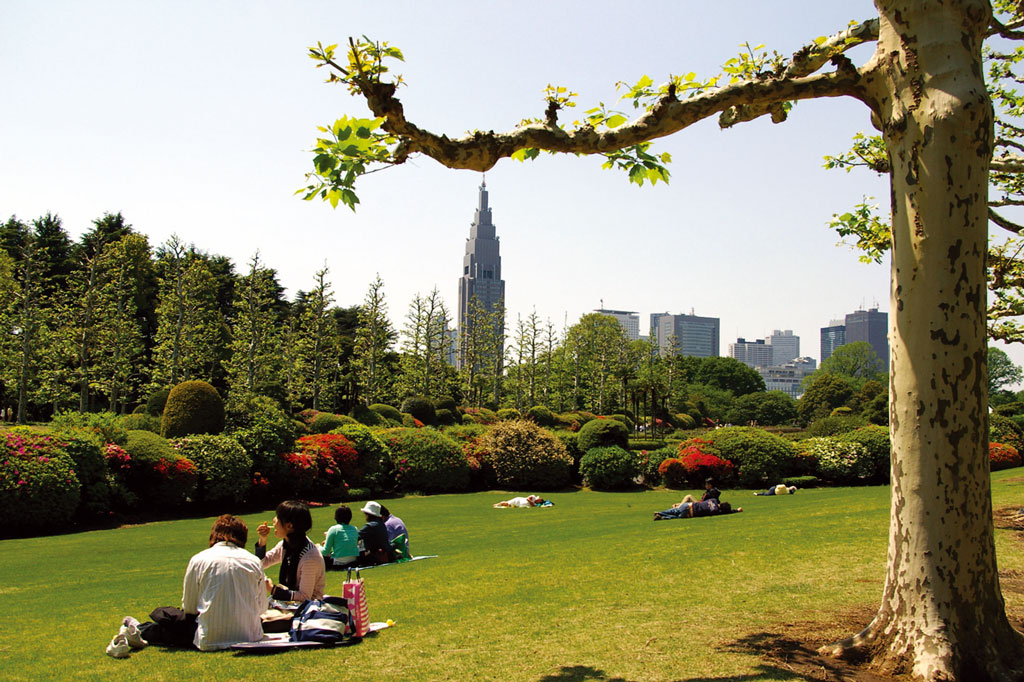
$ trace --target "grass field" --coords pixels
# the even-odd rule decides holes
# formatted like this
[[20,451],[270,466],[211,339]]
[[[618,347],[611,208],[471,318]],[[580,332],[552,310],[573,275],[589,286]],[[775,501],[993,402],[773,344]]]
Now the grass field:
[[[0,541],[0,678],[11,680],[419,680],[611,681],[672,680],[700,681],[805,679],[739,645],[794,621],[826,633],[850,610],[876,606],[881,592],[887,542],[888,488],[806,489],[791,497],[752,497],[750,491],[726,491],[722,499],[744,507],[744,513],[723,517],[652,522],[652,513],[681,497],[678,492],[596,493],[585,491],[553,495],[554,508],[494,510],[490,504],[508,496],[501,492],[400,498],[386,503],[409,527],[414,554],[440,554],[440,558],[364,572],[372,620],[393,619],[398,625],[352,647],[329,650],[296,650],[270,656],[147,649],[117,661],[102,653],[124,614],[144,618],[157,605],[180,605],[182,574],[190,556],[205,546],[211,519],[189,519],[67,535]],[[994,507],[1024,506],[1024,469],[994,473]],[[1000,570],[1024,576],[1024,543],[1012,531],[996,530]],[[332,523],[331,508],[314,509],[314,541]],[[1024,612],[1024,595],[1005,593],[1009,611]],[[327,576],[327,593],[340,593],[343,573]],[[246,515],[250,530],[273,514]]]

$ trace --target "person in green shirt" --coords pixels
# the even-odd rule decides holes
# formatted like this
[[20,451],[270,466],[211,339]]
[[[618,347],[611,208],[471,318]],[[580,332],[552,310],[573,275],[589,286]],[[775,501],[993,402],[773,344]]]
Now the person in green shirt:
[[334,515],[336,524],[328,529],[322,551],[327,569],[341,570],[349,565],[355,563],[359,556],[358,543],[358,529],[350,523],[352,516],[351,509],[346,505],[339,505],[336,509]]

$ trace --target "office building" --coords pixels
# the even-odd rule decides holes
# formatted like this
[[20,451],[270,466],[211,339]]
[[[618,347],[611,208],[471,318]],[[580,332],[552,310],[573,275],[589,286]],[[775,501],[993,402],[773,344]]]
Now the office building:
[[693,315],[672,315],[665,313],[651,316],[651,340],[657,344],[664,356],[672,353],[700,357],[719,357],[720,337],[720,319]]
[[774,330],[772,334],[765,341],[772,347],[772,361],[770,364],[778,366],[784,365],[800,357],[800,337],[794,334],[792,330]]
[[845,316],[845,343],[864,342],[869,343],[882,362],[884,366],[888,368],[889,360],[888,327],[888,313],[880,312],[877,306],[868,310],[858,310]]
[[773,359],[773,347],[761,339],[749,342],[742,338],[738,338],[736,342],[729,344],[729,356],[753,368],[771,366],[777,364]]
[[843,321],[835,320],[830,322],[830,326],[820,329],[820,359],[822,363],[833,353],[836,348],[846,343],[846,329]]
[[622,327],[628,339],[634,341],[640,339],[639,330],[639,317],[638,312],[611,310],[602,308],[597,309],[593,312],[614,317]]
[[807,357],[800,357],[782,365],[755,368],[764,380],[767,391],[782,391],[794,399],[798,399],[802,393],[802,383],[805,377],[814,372],[817,364],[813,358]]
[[[478,206],[470,230],[470,234],[466,241],[462,276],[459,281],[459,296],[458,327],[460,338],[466,333],[466,328],[469,323],[469,302],[475,298],[485,310],[491,311],[504,302],[505,283],[501,276],[501,260],[495,226],[492,221],[492,212],[488,204],[488,194],[485,180],[479,188]],[[458,365],[461,367],[461,357]]]

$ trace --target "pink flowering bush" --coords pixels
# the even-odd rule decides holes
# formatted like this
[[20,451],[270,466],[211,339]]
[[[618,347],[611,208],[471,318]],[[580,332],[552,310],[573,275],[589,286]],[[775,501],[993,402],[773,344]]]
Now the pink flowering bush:
[[65,526],[72,518],[80,501],[80,486],[72,459],[63,449],[63,443],[52,435],[36,433],[25,429],[16,429],[0,434],[0,515],[4,520],[0,534],[27,531],[55,530]]
[[128,432],[128,438],[124,449],[128,457],[127,462],[119,452],[108,450],[108,466],[114,463],[112,470],[118,505],[149,511],[158,511],[179,506],[195,500],[199,474],[194,463],[177,452],[166,439],[149,431],[134,430]]
[[289,469],[289,478],[296,492],[301,495],[314,497],[328,494],[344,496],[347,492],[349,479],[353,479],[362,475],[363,470],[360,465],[358,452],[352,442],[342,434],[314,434],[299,438],[296,444],[296,451],[282,455]]

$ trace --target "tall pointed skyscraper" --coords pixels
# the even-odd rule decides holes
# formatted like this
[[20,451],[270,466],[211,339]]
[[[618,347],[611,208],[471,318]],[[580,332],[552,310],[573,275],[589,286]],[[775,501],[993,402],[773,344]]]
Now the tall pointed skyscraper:
[[[458,319],[460,344],[467,336],[467,326],[470,322],[470,302],[475,298],[486,311],[493,312],[498,305],[504,303],[505,283],[501,276],[501,260],[499,252],[499,240],[496,235],[488,199],[485,179],[479,188],[478,205],[466,244],[462,276],[459,282],[459,308]],[[458,354],[457,366],[461,368],[464,362],[465,352],[461,347]]]

